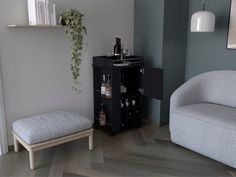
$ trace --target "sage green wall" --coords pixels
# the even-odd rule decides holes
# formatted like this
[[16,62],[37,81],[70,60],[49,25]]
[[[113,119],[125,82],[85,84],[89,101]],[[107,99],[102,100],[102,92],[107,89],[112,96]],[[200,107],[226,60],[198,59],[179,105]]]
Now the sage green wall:
[[185,80],[186,54],[187,37],[188,27],[188,16],[189,0],[165,0],[164,24],[163,41],[163,52],[162,56],[163,60],[164,80],[163,93],[163,99],[161,105],[161,120],[160,124],[165,125],[169,123],[169,114],[170,98],[172,94],[177,88],[183,84]]
[[[155,67],[162,68],[162,62],[163,34],[164,12],[164,0],[134,0],[134,10],[135,14],[134,25],[134,51],[135,55],[143,56],[145,59],[145,65]],[[159,123],[160,121],[160,101],[153,99],[145,99],[146,104],[147,116],[153,121]],[[154,80],[156,78],[149,78]]]
[[[197,0],[175,1],[177,0],[135,0],[135,25],[134,48],[135,54],[140,55],[145,57],[145,62],[149,65],[156,67],[160,67],[164,69],[164,98],[160,106],[160,101],[152,100],[147,103],[149,116],[153,120],[159,123],[164,121],[164,123],[168,121],[169,98],[175,88],[183,82],[183,77],[185,74],[185,79],[187,80],[198,74],[213,70],[230,69],[236,70],[236,50],[230,50],[226,49],[228,27],[228,23],[230,4],[230,0],[207,0],[207,10],[214,12],[216,16],[216,31],[213,33],[190,33],[190,20],[193,13],[197,11],[201,10],[201,1]],[[187,33],[187,46],[186,43],[186,35]],[[186,60],[186,67],[184,70],[185,62]],[[185,58],[185,51],[187,56]]]
[[[161,102],[154,99],[146,99],[147,117],[161,125],[166,125],[169,121],[169,103],[170,97],[174,90],[180,86],[184,82],[185,76],[186,49],[188,22],[188,16],[189,0],[135,0],[135,16],[134,24],[135,22],[134,50],[136,55],[144,56],[145,60],[145,65],[158,68],[163,68],[164,72],[164,78],[163,99]],[[155,83],[155,78],[151,78]]]
[[[236,50],[230,50],[226,49],[227,38],[228,26],[228,22],[230,6],[230,0],[207,0],[207,10],[212,11],[216,16],[216,31],[213,33],[192,33],[188,32],[187,58],[186,71],[186,80],[187,80],[198,74],[214,70],[231,69],[236,70]],[[193,13],[201,8],[201,2],[198,0],[190,0],[189,17],[189,21],[190,23],[190,18]]]

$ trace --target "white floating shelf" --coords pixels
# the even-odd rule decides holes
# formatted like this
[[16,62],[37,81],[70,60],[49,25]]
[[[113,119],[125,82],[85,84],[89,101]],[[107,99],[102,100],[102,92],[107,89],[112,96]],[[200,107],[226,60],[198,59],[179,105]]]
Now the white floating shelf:
[[21,25],[11,24],[6,27],[11,28],[62,28],[65,26],[59,25]]

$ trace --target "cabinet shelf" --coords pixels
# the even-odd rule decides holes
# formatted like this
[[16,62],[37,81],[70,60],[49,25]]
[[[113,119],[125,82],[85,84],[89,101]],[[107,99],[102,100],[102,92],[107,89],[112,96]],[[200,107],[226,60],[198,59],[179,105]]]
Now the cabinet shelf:
[[139,92],[132,94],[128,94],[122,93],[121,96],[122,99],[133,99],[143,97],[143,95]]
[[142,105],[137,105],[139,106],[134,106],[126,108],[121,108],[121,111],[122,113],[132,111],[139,109],[143,108],[142,107]]
[[[106,121],[106,125],[103,127],[107,126],[112,127],[112,124],[107,122]],[[94,118],[98,121],[99,121],[99,118]]]
[[6,27],[11,28],[64,28],[64,26],[60,25],[23,25],[25,24],[21,25],[15,24],[11,24]]

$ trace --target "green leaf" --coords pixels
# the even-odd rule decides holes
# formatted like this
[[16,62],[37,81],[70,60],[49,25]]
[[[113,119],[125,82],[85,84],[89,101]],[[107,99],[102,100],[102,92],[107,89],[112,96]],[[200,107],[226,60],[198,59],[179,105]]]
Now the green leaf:
[[[65,9],[61,15],[60,15],[59,19],[64,19],[64,20],[66,24],[66,29],[65,29],[67,36],[68,34],[71,38],[72,45],[71,48],[71,70],[75,85],[78,85],[79,83],[78,79],[80,75],[80,65],[82,61],[81,55],[82,57],[83,41],[83,34],[87,35],[87,31],[86,27],[82,25],[83,23],[83,19],[84,15],[80,13],[77,9]],[[81,91],[76,87],[78,86],[74,86],[73,89],[77,91]]]

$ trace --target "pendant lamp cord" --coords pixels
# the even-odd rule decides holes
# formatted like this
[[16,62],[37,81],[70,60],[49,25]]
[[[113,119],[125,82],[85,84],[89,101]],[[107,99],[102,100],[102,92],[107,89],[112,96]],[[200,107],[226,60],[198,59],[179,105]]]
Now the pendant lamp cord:
[[206,9],[206,0],[202,0],[202,3],[203,11],[207,10]]

